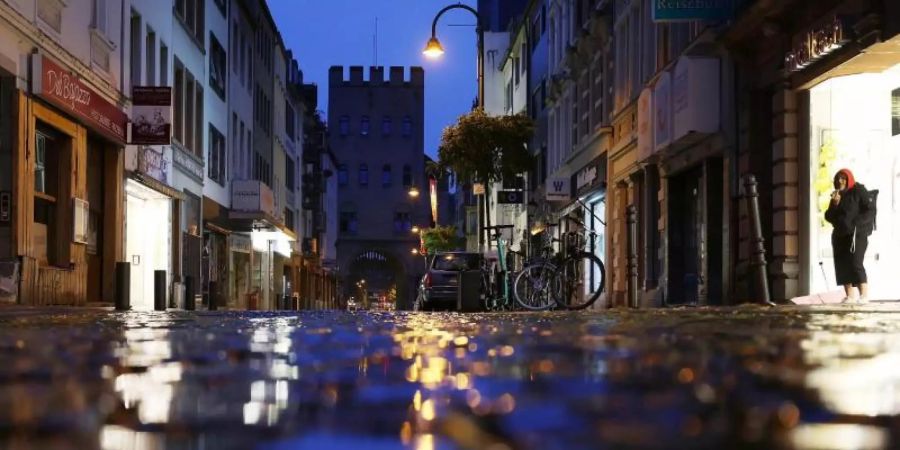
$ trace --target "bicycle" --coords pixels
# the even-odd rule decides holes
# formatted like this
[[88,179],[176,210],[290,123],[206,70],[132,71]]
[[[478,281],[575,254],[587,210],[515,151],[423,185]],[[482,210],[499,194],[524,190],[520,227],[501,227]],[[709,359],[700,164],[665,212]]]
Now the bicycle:
[[[513,285],[513,292],[517,303],[523,308],[528,310],[539,311],[553,308],[557,303],[552,291],[553,281],[557,268],[554,259],[552,240],[548,232],[542,235],[542,241],[540,253],[537,257],[525,261],[522,269],[517,273]],[[551,228],[557,224],[550,224]]]
[[482,279],[482,301],[487,311],[501,311],[511,309],[512,305],[510,298],[510,273],[507,266],[507,240],[501,235],[501,230],[514,228],[513,225],[484,226],[485,231],[492,232],[489,236],[489,241],[497,240],[497,257],[495,262],[487,257],[483,258],[481,267]]

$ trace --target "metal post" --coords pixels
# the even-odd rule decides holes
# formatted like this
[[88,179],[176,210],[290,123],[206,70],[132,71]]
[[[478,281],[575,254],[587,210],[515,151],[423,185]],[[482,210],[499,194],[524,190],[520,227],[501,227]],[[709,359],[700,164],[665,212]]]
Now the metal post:
[[184,283],[185,292],[184,305],[184,310],[192,311],[196,309],[196,304],[195,291],[194,280],[192,276],[185,276]]
[[216,311],[218,308],[217,300],[218,300],[218,281],[210,281],[208,289],[209,290],[208,299],[208,311]]
[[753,270],[753,278],[755,285],[755,292],[758,297],[758,303],[774,306],[771,301],[768,286],[764,241],[762,234],[760,213],[759,210],[757,184],[755,176],[749,174],[744,177],[745,197],[747,200],[747,204],[751,228],[751,250],[752,254],[751,263]]
[[116,262],[116,279],[115,302],[115,309],[118,311],[125,311],[130,309],[130,263],[126,262]]
[[638,293],[638,270],[637,235],[637,211],[636,206],[632,204],[626,207],[627,239],[628,250],[627,261],[628,283],[628,306],[632,308],[639,308]]
[[158,311],[166,311],[166,270],[154,270],[154,309]]

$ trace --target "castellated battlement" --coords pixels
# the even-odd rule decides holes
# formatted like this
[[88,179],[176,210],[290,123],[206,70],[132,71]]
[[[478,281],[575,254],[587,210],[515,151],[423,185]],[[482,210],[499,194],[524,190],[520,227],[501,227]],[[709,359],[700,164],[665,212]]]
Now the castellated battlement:
[[414,66],[409,67],[408,73],[406,68],[401,66],[393,66],[389,67],[388,76],[385,78],[385,68],[382,66],[370,66],[368,72],[368,78],[364,78],[364,66],[349,66],[349,76],[348,78],[344,66],[331,66],[329,70],[329,83],[331,87],[344,86],[367,86],[380,85],[403,86],[424,87],[424,71],[422,67]]

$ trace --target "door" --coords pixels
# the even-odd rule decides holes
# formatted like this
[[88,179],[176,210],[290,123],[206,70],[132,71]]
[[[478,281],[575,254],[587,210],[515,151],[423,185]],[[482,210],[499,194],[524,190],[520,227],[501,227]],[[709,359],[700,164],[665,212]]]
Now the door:
[[703,166],[700,165],[681,174],[670,178],[668,183],[670,192],[669,209],[669,275],[668,303],[698,303],[704,283],[702,271],[703,223]]
[[86,247],[87,271],[88,276],[87,283],[87,302],[96,302],[103,301],[102,290],[104,276],[103,271],[103,249],[104,185],[104,179],[103,175],[105,146],[101,141],[89,136],[87,154],[88,159],[86,168],[87,186],[87,200],[89,205],[88,224],[88,241]]

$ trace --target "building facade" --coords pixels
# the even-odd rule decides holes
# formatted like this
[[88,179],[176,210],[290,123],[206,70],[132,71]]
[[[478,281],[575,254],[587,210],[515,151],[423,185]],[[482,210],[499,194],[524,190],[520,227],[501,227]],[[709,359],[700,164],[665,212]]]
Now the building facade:
[[383,67],[370,67],[368,80],[364,80],[363,66],[349,67],[349,78],[345,77],[343,67],[331,67],[329,77],[329,123],[331,127],[330,145],[338,161],[337,179],[338,183],[339,228],[336,246],[345,297],[361,297],[364,303],[389,300],[396,301],[398,308],[410,308],[416,285],[424,270],[422,258],[411,253],[418,245],[418,238],[411,231],[413,226],[425,226],[430,220],[426,195],[411,196],[409,192],[413,186],[421,193],[427,192],[424,173],[425,164],[423,142],[424,99],[424,71],[418,67],[410,68],[408,75],[403,67],[390,67],[387,78]]

